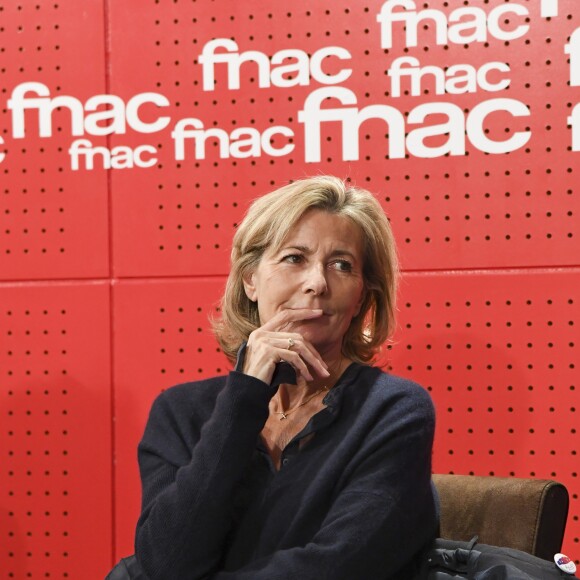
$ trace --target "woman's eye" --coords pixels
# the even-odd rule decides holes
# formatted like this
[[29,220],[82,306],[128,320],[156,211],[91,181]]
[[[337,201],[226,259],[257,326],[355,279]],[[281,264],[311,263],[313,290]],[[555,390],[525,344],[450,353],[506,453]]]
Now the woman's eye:
[[345,260],[338,260],[333,263],[334,268],[340,271],[348,272],[352,271],[352,265],[349,261]]
[[298,254],[292,254],[290,255],[284,256],[282,260],[283,261],[294,264],[300,263],[302,260],[302,256]]

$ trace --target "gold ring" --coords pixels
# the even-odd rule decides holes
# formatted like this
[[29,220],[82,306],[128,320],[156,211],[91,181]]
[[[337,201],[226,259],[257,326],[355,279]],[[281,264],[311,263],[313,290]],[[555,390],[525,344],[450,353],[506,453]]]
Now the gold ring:
[[287,350],[289,350],[295,345],[295,341],[291,338],[288,338],[288,343]]

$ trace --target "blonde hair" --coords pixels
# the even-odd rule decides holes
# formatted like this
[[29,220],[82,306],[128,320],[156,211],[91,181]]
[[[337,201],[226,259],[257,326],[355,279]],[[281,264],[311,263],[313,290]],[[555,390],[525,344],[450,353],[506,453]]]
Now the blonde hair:
[[278,250],[293,227],[307,211],[317,209],[351,219],[362,231],[364,243],[363,264],[364,297],[360,312],[353,319],[343,340],[342,353],[348,358],[363,363],[371,361],[380,347],[393,332],[395,324],[395,303],[399,272],[395,243],[389,223],[379,203],[370,192],[352,186],[334,176],[317,176],[296,181],[259,198],[252,203],[234,236],[231,254],[231,268],[221,303],[221,318],[212,321],[214,332],[223,352],[233,361],[240,346],[260,324],[257,304],[246,296],[243,281],[258,265],[266,249]]

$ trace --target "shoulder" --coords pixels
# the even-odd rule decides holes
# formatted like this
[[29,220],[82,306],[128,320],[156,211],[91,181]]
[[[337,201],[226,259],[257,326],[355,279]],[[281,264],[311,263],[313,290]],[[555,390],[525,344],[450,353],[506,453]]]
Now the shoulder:
[[379,373],[377,377],[375,385],[378,395],[384,397],[391,398],[403,397],[410,402],[432,406],[432,400],[428,391],[421,385],[411,380],[384,372],[379,369]]
[[157,398],[155,403],[160,402],[164,404],[175,405],[191,404],[193,402],[197,404],[206,400],[213,400],[226,384],[226,375],[209,378],[175,385],[163,391]]
[[221,376],[179,384],[165,390],[157,396],[153,402],[149,416],[149,422],[159,420],[163,421],[171,418],[173,422],[189,421],[197,417],[201,418],[210,414],[215,405],[216,398],[223,389],[226,383],[226,376]]
[[420,404],[432,405],[431,396],[425,388],[412,380],[387,373],[378,367],[359,365],[355,371],[357,372],[353,387],[364,390],[364,396],[379,400],[387,401],[392,403],[398,400],[403,400]]
[[359,365],[354,374],[352,383],[346,390],[345,394],[350,406],[358,407],[363,414],[375,416],[381,422],[392,422],[397,424],[401,421],[412,423],[416,421],[424,425],[433,425],[435,420],[435,409],[429,392],[419,384],[411,380],[387,373],[376,367]]

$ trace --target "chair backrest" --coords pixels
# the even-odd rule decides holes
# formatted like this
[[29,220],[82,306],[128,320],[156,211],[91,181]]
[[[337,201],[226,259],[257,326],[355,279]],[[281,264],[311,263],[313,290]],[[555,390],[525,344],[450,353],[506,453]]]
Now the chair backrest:
[[567,489],[556,481],[530,479],[436,474],[432,477],[439,494],[441,509],[440,536],[450,540],[467,541],[477,534],[480,543],[517,549],[548,560],[561,549],[568,511],[569,499]]

